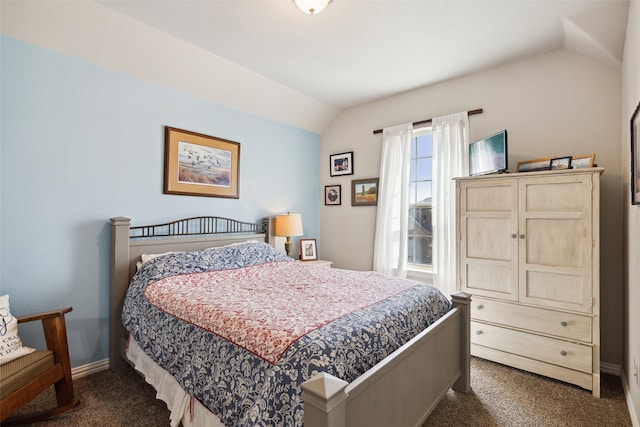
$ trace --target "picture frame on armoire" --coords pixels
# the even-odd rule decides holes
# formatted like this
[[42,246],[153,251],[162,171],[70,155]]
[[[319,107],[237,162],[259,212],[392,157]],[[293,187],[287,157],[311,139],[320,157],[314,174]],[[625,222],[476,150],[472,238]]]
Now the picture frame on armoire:
[[574,169],[586,168],[590,168],[594,166],[595,154],[588,154],[590,155],[572,156],[571,167]]
[[631,203],[635,205],[640,205],[640,141],[639,143],[640,135],[640,102],[634,112],[631,118],[630,124],[631,146],[631,174],[630,178],[631,196]]

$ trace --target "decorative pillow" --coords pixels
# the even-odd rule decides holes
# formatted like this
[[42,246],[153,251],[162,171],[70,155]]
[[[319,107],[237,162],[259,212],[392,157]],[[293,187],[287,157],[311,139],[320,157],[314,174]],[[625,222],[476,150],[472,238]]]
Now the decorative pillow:
[[[137,270],[139,270],[143,264],[156,258],[162,256],[172,254],[181,253],[185,253],[180,251],[175,252],[167,252],[155,254],[141,254],[141,260],[136,263]],[[249,240],[245,241],[232,243],[222,246],[214,247],[219,248],[229,247],[248,244],[259,243],[258,241],[254,240]]]
[[18,335],[18,323],[17,318],[13,317],[10,312],[9,299],[9,294],[0,296],[0,366],[20,357],[35,351],[35,349],[28,347],[22,345],[22,342]]
[[141,257],[141,263],[143,264],[156,258],[162,256],[176,253],[180,253],[178,252],[164,252],[166,253],[150,254],[142,254]]

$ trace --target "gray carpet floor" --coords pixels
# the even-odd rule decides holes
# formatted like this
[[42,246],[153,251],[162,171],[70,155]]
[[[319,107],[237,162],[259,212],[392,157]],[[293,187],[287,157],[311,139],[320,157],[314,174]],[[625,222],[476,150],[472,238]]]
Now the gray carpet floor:
[[[602,397],[598,400],[585,390],[560,382],[479,359],[473,358],[472,363],[472,392],[465,394],[450,390],[423,426],[466,426],[489,427],[494,426],[571,427],[632,426],[619,377],[604,375],[602,379]],[[38,427],[65,427],[74,426],[93,427],[148,426],[158,427],[169,426],[169,413],[164,403],[155,399],[155,392],[132,368],[117,372],[104,371],[75,381],[74,386],[81,403],[79,407],[54,419],[37,424]],[[56,402],[52,389],[25,407],[23,413]]]

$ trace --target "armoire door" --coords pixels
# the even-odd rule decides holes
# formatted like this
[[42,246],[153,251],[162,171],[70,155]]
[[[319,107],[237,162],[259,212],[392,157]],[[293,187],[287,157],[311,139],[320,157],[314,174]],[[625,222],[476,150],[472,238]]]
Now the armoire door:
[[592,216],[592,190],[591,175],[584,175],[563,175],[519,180],[519,203],[520,207],[518,232],[519,250],[519,301],[523,303],[586,312],[592,312],[592,253],[593,249]]
[[518,299],[518,264],[517,213],[518,201],[516,180],[484,180],[472,182],[464,182],[460,183],[459,205],[460,221],[459,225],[460,252],[460,289],[468,293],[514,301]]

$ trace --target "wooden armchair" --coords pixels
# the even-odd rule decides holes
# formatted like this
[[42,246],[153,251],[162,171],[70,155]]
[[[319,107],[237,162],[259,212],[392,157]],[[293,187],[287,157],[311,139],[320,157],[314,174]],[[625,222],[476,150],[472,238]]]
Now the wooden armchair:
[[[79,405],[79,400],[75,398],[71,374],[65,322],[65,314],[73,310],[71,307],[18,318],[18,323],[41,320],[47,345],[47,350],[33,352],[0,366],[0,420],[4,426],[37,422],[54,416],[71,409]],[[8,418],[33,399],[53,385],[55,386],[57,406],[37,413]]]

